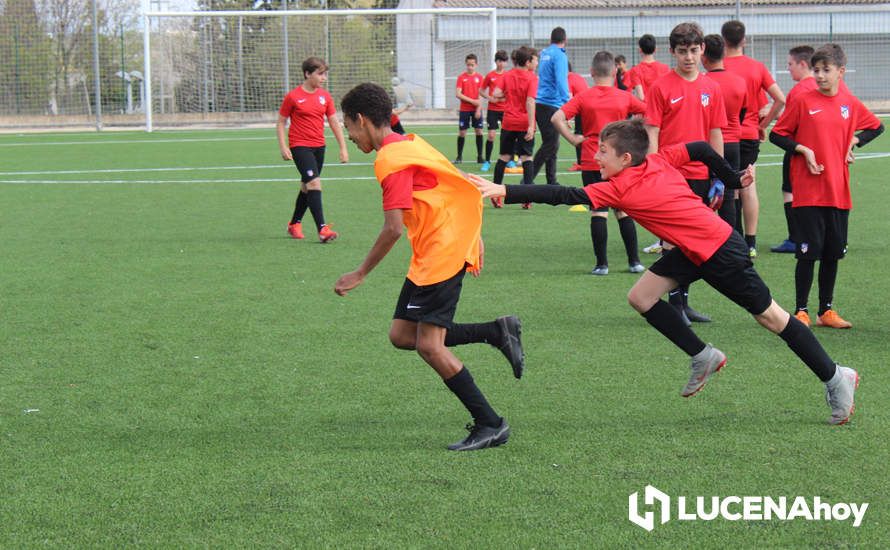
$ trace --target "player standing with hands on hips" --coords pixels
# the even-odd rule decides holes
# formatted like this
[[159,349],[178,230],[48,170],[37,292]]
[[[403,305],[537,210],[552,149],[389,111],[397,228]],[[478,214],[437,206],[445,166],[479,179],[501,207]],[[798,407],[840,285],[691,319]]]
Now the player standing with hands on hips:
[[[301,176],[301,187],[296,200],[295,208],[287,229],[289,234],[296,239],[304,239],[301,220],[308,208],[316,224],[320,242],[327,243],[337,238],[338,234],[325,222],[322,204],[320,175],[323,167],[325,150],[324,121],[326,117],[339,146],[339,161],[346,164],[349,160],[344,136],[331,95],[323,87],[327,80],[328,66],[320,57],[308,57],[302,64],[304,82],[286,95],[280,108],[276,129],[282,159],[294,162]],[[290,119],[290,127],[286,136],[284,127]]]

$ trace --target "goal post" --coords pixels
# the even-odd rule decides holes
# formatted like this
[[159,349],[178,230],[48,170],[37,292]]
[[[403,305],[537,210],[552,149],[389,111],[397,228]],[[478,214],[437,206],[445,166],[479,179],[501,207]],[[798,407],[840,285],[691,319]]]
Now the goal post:
[[327,87],[337,103],[349,89],[360,82],[373,81],[388,90],[397,104],[410,104],[423,109],[445,109],[455,107],[454,90],[447,86],[464,68],[464,57],[471,52],[477,54],[481,73],[493,66],[493,57],[497,49],[497,16],[495,8],[435,9],[379,9],[243,11],[143,11],[144,93],[145,129],[150,132],[155,128],[188,125],[236,125],[267,122],[275,117],[285,93],[302,82],[301,61],[310,56],[322,57],[331,66]]

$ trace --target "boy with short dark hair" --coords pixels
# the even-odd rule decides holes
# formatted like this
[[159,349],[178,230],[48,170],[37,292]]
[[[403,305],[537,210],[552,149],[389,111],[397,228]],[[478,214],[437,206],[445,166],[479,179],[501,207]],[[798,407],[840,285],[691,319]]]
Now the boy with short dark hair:
[[[741,128],[740,151],[740,159],[741,167],[756,163],[759,153],[760,142],[764,137],[766,128],[781,112],[785,104],[785,96],[764,64],[745,55],[746,29],[742,21],[730,20],[722,25],[721,34],[724,39],[726,48],[724,60],[725,69],[744,77],[748,85],[748,101],[746,105],[746,116]],[[756,185],[739,191],[740,203],[737,207],[737,229],[742,232],[748,245],[751,258],[756,258],[756,237],[759,212],[759,202]],[[764,92],[772,98],[772,105],[768,105],[762,100]]]
[[795,317],[808,326],[810,319],[807,304],[816,261],[820,261],[818,325],[834,328],[851,328],[852,324],[839,316],[833,308],[833,296],[839,260],[846,254],[849,211],[852,207],[849,177],[848,159],[854,146],[862,147],[883,132],[884,126],[858,99],[840,85],[846,66],[846,57],[841,47],[835,44],[825,44],[812,57],[813,73],[818,89],[800,94],[782,115],[770,135],[770,140],[785,151],[796,154],[791,158],[790,175],[794,183],[793,214],[800,242],[797,243],[795,281],[797,303]]
[[[534,65],[537,52],[532,48],[523,46],[513,51],[513,68],[504,75],[501,82],[494,90],[493,97],[503,98],[505,109],[500,137],[499,157],[495,167],[493,179],[497,183],[502,183],[507,163],[515,154],[519,156],[522,168],[524,184],[533,184],[534,170],[532,158],[536,125],[536,99],[538,79],[534,72]],[[501,204],[496,201],[491,201],[495,208],[500,208]],[[526,210],[530,205],[522,205]]]
[[656,50],[656,40],[654,36],[650,34],[645,34],[638,40],[639,51],[641,55],[640,63],[628,70],[627,80],[629,85],[635,96],[644,101],[648,95],[650,86],[653,82],[671,71],[669,66],[656,60],[654,55]]
[[[722,37],[716,34],[704,36],[704,52],[702,56],[702,64],[707,72],[707,76],[719,84],[726,111],[727,124],[721,128],[724,148],[723,156],[734,169],[740,169],[740,127],[746,111],[745,105],[747,101],[747,84],[743,78],[725,70],[723,62],[724,56],[724,43]],[[719,215],[732,226],[736,222],[735,201],[731,196],[729,200],[724,200],[718,211]]]
[[521,378],[524,367],[520,320],[514,316],[501,317],[489,323],[457,324],[452,322],[466,271],[478,276],[483,264],[483,246],[481,238],[482,197],[469,181],[440,152],[415,135],[401,136],[390,131],[391,102],[387,93],[375,84],[363,83],[349,91],[341,102],[349,138],[365,153],[377,151],[374,169],[383,191],[384,226],[366,258],[356,270],[342,275],[335,284],[334,291],[342,297],[358,286],[399,240],[403,227],[407,227],[412,250],[411,263],[399,297],[389,335],[392,344],[397,348],[416,351],[436,371],[473,417],[474,423],[465,439],[448,447],[452,450],[472,450],[505,444],[509,436],[509,425],[491,407],[466,368],[447,347],[464,344],[486,342],[500,349],[510,362],[515,378]]
[[[792,79],[797,83],[789,91],[786,97],[786,105],[790,105],[794,98],[804,92],[814,90],[818,88],[812,73],[810,62],[815,49],[808,45],[802,45],[790,48],[787,60],[787,68]],[[780,244],[771,248],[771,252],[778,253],[794,253],[796,249],[796,234],[794,226],[792,202],[793,198],[790,176],[790,161],[792,154],[786,151],[783,157],[782,170],[782,181],[783,209],[785,215],[788,234],[787,238]]]
[[618,55],[614,57],[614,63],[616,68],[616,72],[614,80],[614,86],[620,90],[625,91],[629,91],[630,87],[629,87],[626,79],[627,75],[627,62],[624,55]]
[[[670,50],[676,61],[675,69],[654,82],[647,97],[646,123],[650,142],[650,152],[654,153],[666,146],[698,141],[708,141],[713,149],[723,155],[722,127],[726,126],[726,112],[719,85],[699,71],[699,66],[704,48],[704,35],[699,25],[693,22],[678,24],[672,31],[669,38]],[[705,203],[710,203],[709,194],[711,184],[708,168],[699,161],[678,167],[693,191]],[[669,302],[680,311],[682,316],[692,322],[710,322],[710,318],[690,307],[688,301],[688,287],[682,286],[670,291]]]
[[654,234],[677,245],[645,272],[628,293],[629,304],[652,326],[691,357],[690,376],[680,395],[690,397],[700,391],[711,376],[726,364],[726,354],[702,341],[682,320],[678,311],[659,298],[668,290],[700,278],[754,316],[758,323],[783,339],[789,347],[823,382],[831,412],[829,423],[838,425],[848,422],[854,410],[854,394],[860,378],[854,369],[837,365],[827,354],[811,331],[774,301],[767,286],[755,271],[742,238],[691,191],[683,176],[676,168],[693,160],[702,161],[730,187],[749,185],[755,180],[753,166],[738,174],[706,143],[700,142],[663,147],[657,154],[646,155],[649,146],[647,133],[639,120],[612,122],[601,131],[597,159],[606,182],[583,187],[495,185],[477,176],[469,176],[485,197],[504,197],[507,203],[531,201],[548,204],[585,204],[597,208],[605,206],[621,209]]
[[504,109],[504,103],[502,99],[494,98],[492,94],[498,83],[505,72],[505,66],[508,60],[508,56],[506,50],[498,50],[495,54],[494,59],[496,68],[488,73],[484,79],[480,91],[480,95],[484,98],[488,100],[486,117],[488,132],[485,148],[485,157],[481,169],[484,173],[490,169],[490,162],[497,130],[499,129],[503,119]]
[[478,64],[478,57],[473,53],[466,55],[465,62],[466,71],[457,77],[456,97],[460,100],[459,113],[459,135],[457,139],[457,156],[454,162],[461,163],[466,134],[469,127],[473,126],[476,138],[477,163],[481,164],[485,162],[482,156],[482,143],[483,139],[482,122],[482,103],[480,97],[480,91],[483,79],[476,71]]
[[[599,166],[595,159],[600,131],[610,122],[626,119],[629,115],[643,115],[646,110],[646,105],[629,93],[612,86],[617,71],[612,54],[606,51],[599,51],[592,58],[591,74],[594,79],[594,86],[575,96],[552,116],[552,122],[562,136],[581,152],[582,181],[584,185],[596,184],[602,180]],[[591,274],[600,276],[607,275],[609,271],[607,255],[608,231],[607,227],[608,207],[591,210],[590,231],[596,262]],[[633,273],[642,273],[645,269],[639,259],[636,228],[633,220],[620,210],[616,210],[616,216],[627,256],[629,271]],[[567,120],[574,116],[581,117],[582,135],[577,135],[569,129]]]

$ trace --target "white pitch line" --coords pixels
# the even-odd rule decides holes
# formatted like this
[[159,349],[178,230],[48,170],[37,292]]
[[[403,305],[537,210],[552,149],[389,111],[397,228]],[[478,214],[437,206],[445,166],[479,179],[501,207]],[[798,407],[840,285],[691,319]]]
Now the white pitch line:
[[[147,184],[177,184],[200,183],[247,183],[284,182],[291,183],[295,182],[296,178],[263,178],[241,179],[208,179],[157,180],[102,180],[98,179],[82,180],[62,180],[0,179],[0,184]],[[132,172],[170,171],[225,170],[267,168],[281,168],[277,166],[269,165],[265,166],[189,168],[126,169],[43,172],[0,172],[0,175],[38,175],[61,174],[97,173]],[[356,181],[375,180],[376,176],[351,176],[330,178],[337,181]],[[885,158],[890,157],[889,153],[870,153],[857,157],[856,161]],[[771,163],[758,163],[757,167],[782,167],[782,163],[773,162]],[[558,172],[557,176],[579,175],[579,172]],[[521,174],[505,174],[506,177],[521,177]],[[481,176],[491,176],[486,173],[476,173]],[[364,167],[372,163],[362,163]],[[350,166],[348,165],[331,165],[335,166]]]

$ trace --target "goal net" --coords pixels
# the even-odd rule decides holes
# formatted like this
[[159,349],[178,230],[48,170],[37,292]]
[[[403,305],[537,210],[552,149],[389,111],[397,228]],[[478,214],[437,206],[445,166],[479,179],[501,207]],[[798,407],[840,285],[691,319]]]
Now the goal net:
[[454,78],[464,70],[464,57],[471,52],[477,54],[481,73],[490,69],[496,49],[496,18],[494,8],[477,9],[313,10],[283,11],[145,12],[145,78],[143,98],[147,129],[194,124],[198,125],[267,123],[274,118],[286,92],[303,82],[301,63],[309,56],[321,57],[330,65],[327,87],[337,103],[349,89],[360,82],[373,81],[391,92],[395,103],[422,109],[446,109],[455,107]]

